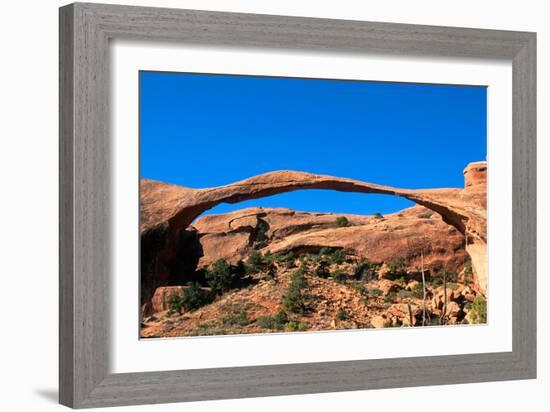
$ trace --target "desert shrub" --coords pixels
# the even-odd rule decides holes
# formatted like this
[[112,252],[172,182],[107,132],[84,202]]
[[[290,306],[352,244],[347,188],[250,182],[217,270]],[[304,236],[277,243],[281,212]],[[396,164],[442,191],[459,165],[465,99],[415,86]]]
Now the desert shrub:
[[377,273],[378,265],[372,263],[365,259],[356,264],[353,269],[354,273],[354,278],[360,280],[364,280],[362,281],[368,282],[377,278]]
[[367,289],[366,286],[360,283],[354,283],[349,286],[350,287],[358,292],[362,294],[367,293]]
[[271,263],[268,267],[266,274],[266,279],[270,280],[275,279],[275,278],[277,274],[276,267],[272,264]]
[[409,291],[402,289],[404,290],[400,290],[397,294],[398,297],[399,295],[399,298],[404,299],[412,297],[413,295],[411,291]]
[[182,306],[185,310],[190,311],[195,310],[203,306],[212,302],[213,298],[212,294],[208,291],[201,288],[199,284],[195,282],[190,285],[189,287],[184,290],[182,298]]
[[397,215],[400,219],[401,218],[405,217],[404,214],[400,213]]
[[299,322],[295,320],[291,320],[284,325],[284,331],[287,332],[301,331],[305,331],[309,329],[309,325],[305,322]]
[[345,320],[347,319],[347,315],[345,311],[341,310],[339,310],[336,314],[336,318],[341,321]]
[[383,215],[379,212],[375,212],[373,215],[374,218],[378,219],[382,219],[383,217]]
[[446,279],[447,283],[454,283],[458,282],[458,272],[456,271],[446,271]]
[[280,330],[284,328],[285,324],[289,321],[287,314],[284,310],[280,310],[273,316],[264,316],[260,317],[256,320],[256,324],[260,327],[268,329]]
[[344,216],[340,216],[336,218],[335,223],[337,227],[345,227],[350,226],[350,223],[348,219]]
[[432,217],[433,213],[421,213],[423,214],[419,214],[418,217],[424,219],[430,219]]
[[244,310],[237,314],[232,314],[224,317],[223,320],[223,324],[226,325],[232,325],[245,326],[251,323],[251,322],[248,318],[248,316],[246,310]]
[[325,260],[320,260],[318,266],[314,269],[313,274],[318,277],[327,279],[330,275],[329,265],[327,261]]
[[400,256],[396,257],[395,257],[388,262],[387,263],[388,269],[390,273],[397,275],[401,275],[405,272],[407,267],[407,263],[404,257]]
[[332,254],[332,262],[338,265],[343,264],[345,261],[346,257],[346,253],[344,249],[336,249]]
[[249,274],[254,274],[263,271],[266,267],[268,263],[262,254],[258,251],[254,251],[248,258],[246,264],[246,272]]
[[273,317],[273,319],[277,325],[283,325],[288,322],[288,317],[285,311],[281,310],[279,310]]
[[268,223],[265,220],[258,218],[257,222],[257,226],[252,238],[253,242],[263,242],[267,240],[266,232],[268,231],[269,227]]
[[464,266],[464,282],[467,283],[472,283],[473,281],[473,270],[472,266],[471,261],[467,261]]
[[341,269],[337,269],[333,271],[331,275],[333,279],[337,282],[343,282],[349,278],[348,274],[343,270]]
[[243,286],[242,285],[242,277],[243,273],[235,267],[232,268],[225,259],[218,259],[212,266],[212,268],[205,273],[205,277],[209,286],[211,287],[213,293],[217,294],[221,294],[229,290]]
[[322,256],[330,256],[332,253],[332,249],[327,247],[324,247],[319,250],[319,255]]
[[268,316],[262,316],[257,318],[256,323],[259,327],[267,329],[277,329],[276,324],[272,317]]
[[424,292],[423,287],[421,283],[416,283],[412,289],[412,296],[419,299],[424,297]]
[[292,273],[291,281],[286,293],[283,299],[283,304],[286,309],[292,312],[297,313],[303,313],[306,308],[306,294],[304,290],[307,286],[307,282],[303,268],[301,268]]
[[269,250],[265,252],[263,258],[264,256],[265,261],[269,262],[270,263],[274,261],[275,260],[275,256],[273,255],[271,251],[269,251]]
[[330,261],[335,264],[339,265],[344,263],[346,258],[346,252],[344,249],[323,247],[320,251],[319,254],[320,257],[325,257]]
[[183,305],[183,296],[179,294],[175,293],[173,293],[169,298],[168,305],[170,313],[171,312],[178,313],[182,311]]
[[373,288],[368,290],[369,295],[375,296],[379,296],[383,294],[383,291],[377,288]]
[[391,303],[395,302],[397,296],[396,292],[389,292],[384,298],[384,302],[387,303]]
[[472,304],[472,310],[477,316],[477,323],[487,323],[487,303],[485,299],[481,295],[477,295]]
[[434,289],[439,287],[443,285],[443,277],[438,274],[437,276],[433,277],[430,283],[431,283],[431,287]]
[[291,251],[288,252],[284,254],[278,254],[275,256],[275,260],[280,264],[287,268],[291,268],[295,267],[295,258],[296,260],[295,254]]

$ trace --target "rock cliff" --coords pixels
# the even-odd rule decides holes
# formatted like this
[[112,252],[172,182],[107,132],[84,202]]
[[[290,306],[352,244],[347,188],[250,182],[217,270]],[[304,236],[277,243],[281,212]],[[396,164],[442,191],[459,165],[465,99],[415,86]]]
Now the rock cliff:
[[[464,171],[465,188],[419,189],[401,189],[344,178],[291,171],[275,171],[224,186],[204,189],[192,189],[145,179],[141,180],[141,250],[142,304],[149,303],[157,287],[176,285],[192,280],[189,276],[198,268],[204,267],[221,257],[233,262],[243,258],[253,250],[269,251],[273,253],[295,250],[314,251],[324,247],[345,248],[358,257],[366,257],[371,260],[385,262],[392,256],[405,256],[411,268],[418,266],[421,250],[425,255],[425,263],[429,266],[453,265],[457,268],[464,264],[464,250],[471,258],[476,282],[481,293],[485,294],[487,285],[486,257],[486,162],[471,163]],[[203,213],[221,203],[234,203],[291,191],[308,189],[324,189],[341,191],[395,195],[409,199],[419,206],[381,218],[346,215],[350,226],[334,228],[336,215],[305,213],[288,210],[250,209],[219,216],[206,216],[194,222]]]

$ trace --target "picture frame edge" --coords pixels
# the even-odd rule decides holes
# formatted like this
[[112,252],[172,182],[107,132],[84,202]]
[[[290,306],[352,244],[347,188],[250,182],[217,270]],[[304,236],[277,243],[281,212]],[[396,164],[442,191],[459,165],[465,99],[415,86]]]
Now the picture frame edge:
[[[178,10],[181,15],[188,13],[214,19],[267,20],[267,26],[289,19],[293,22],[305,21],[309,27],[329,22],[334,27],[341,23],[343,33],[351,27],[399,28],[400,32],[387,49],[404,42],[408,27],[417,35],[424,30],[427,44],[431,35],[438,39],[449,30],[453,33],[446,46],[448,55],[453,55],[452,38],[461,32],[469,38],[478,32],[487,35],[491,40],[470,50],[477,58],[485,46],[490,56],[511,60],[513,67],[513,137],[514,141],[513,216],[514,243],[513,256],[513,351],[504,353],[456,355],[424,358],[410,358],[283,365],[127,374],[110,374],[106,324],[108,301],[107,287],[108,247],[105,229],[110,222],[107,211],[109,159],[108,144],[108,41],[119,36],[126,38],[147,38],[155,21],[175,9],[81,3],[73,3],[59,9],[60,90],[59,197],[60,204],[59,337],[59,403],[75,408],[281,395],[381,388],[429,385],[536,378],[536,33],[384,23],[354,22],[341,20],[204,11]],[[412,386],[401,365],[412,365],[424,361],[437,365],[432,369],[408,368],[424,374]],[[219,382],[227,373],[254,378],[254,382],[238,381],[239,385],[225,388]],[[202,383],[204,391],[189,392],[191,377],[205,376],[211,381]],[[254,385],[263,371],[280,374],[278,387],[270,380]],[[463,368],[454,380],[437,373],[451,365]],[[321,372],[342,373],[343,380],[332,385]],[[468,47],[457,41],[456,56],[465,57]],[[291,372],[294,385],[285,385],[282,379],[286,370]],[[155,39],[174,39],[174,34],[161,31]],[[390,376],[383,376],[384,364],[394,372],[401,369],[401,373]],[[379,38],[371,40],[379,53],[383,47],[383,41]],[[312,387],[305,379],[316,376],[318,387]],[[247,37],[244,43],[258,46],[260,42]],[[382,383],[378,388],[370,382],[377,375]],[[179,388],[172,396],[162,388]],[[147,27],[141,27],[139,18],[145,18]],[[311,47],[324,49],[322,44],[313,43]],[[238,44],[238,32],[230,42]],[[201,37],[199,43],[216,39]],[[472,374],[482,364],[485,370]],[[417,51],[426,54],[425,44]],[[344,40],[337,38],[333,44],[338,45]],[[322,39],[330,39],[330,34],[323,34]],[[303,370],[303,376],[291,368]],[[297,45],[307,47],[307,41]]]

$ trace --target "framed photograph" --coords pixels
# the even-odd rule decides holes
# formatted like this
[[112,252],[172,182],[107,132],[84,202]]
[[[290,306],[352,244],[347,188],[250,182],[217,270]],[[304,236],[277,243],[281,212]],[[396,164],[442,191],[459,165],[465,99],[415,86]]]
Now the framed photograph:
[[60,8],[60,403],[75,408],[252,397],[534,378],[536,374],[536,41],[535,33],[76,3]]

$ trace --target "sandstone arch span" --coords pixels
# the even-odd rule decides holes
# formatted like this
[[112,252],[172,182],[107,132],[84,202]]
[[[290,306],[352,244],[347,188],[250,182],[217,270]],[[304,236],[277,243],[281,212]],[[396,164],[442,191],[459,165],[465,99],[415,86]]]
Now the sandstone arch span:
[[471,163],[464,171],[465,179],[465,188],[419,189],[404,189],[370,183],[352,179],[293,171],[276,171],[256,176],[224,186],[201,189],[187,188],[146,179],[141,180],[141,224],[140,229],[142,237],[162,227],[165,245],[173,244],[179,231],[186,228],[202,213],[221,203],[236,203],[246,200],[264,197],[286,192],[309,189],[325,189],[338,191],[393,195],[403,197],[432,210],[440,214],[444,221],[458,229],[466,237],[466,249],[472,259],[473,266],[481,291],[486,294],[487,279],[486,274],[486,162]]

